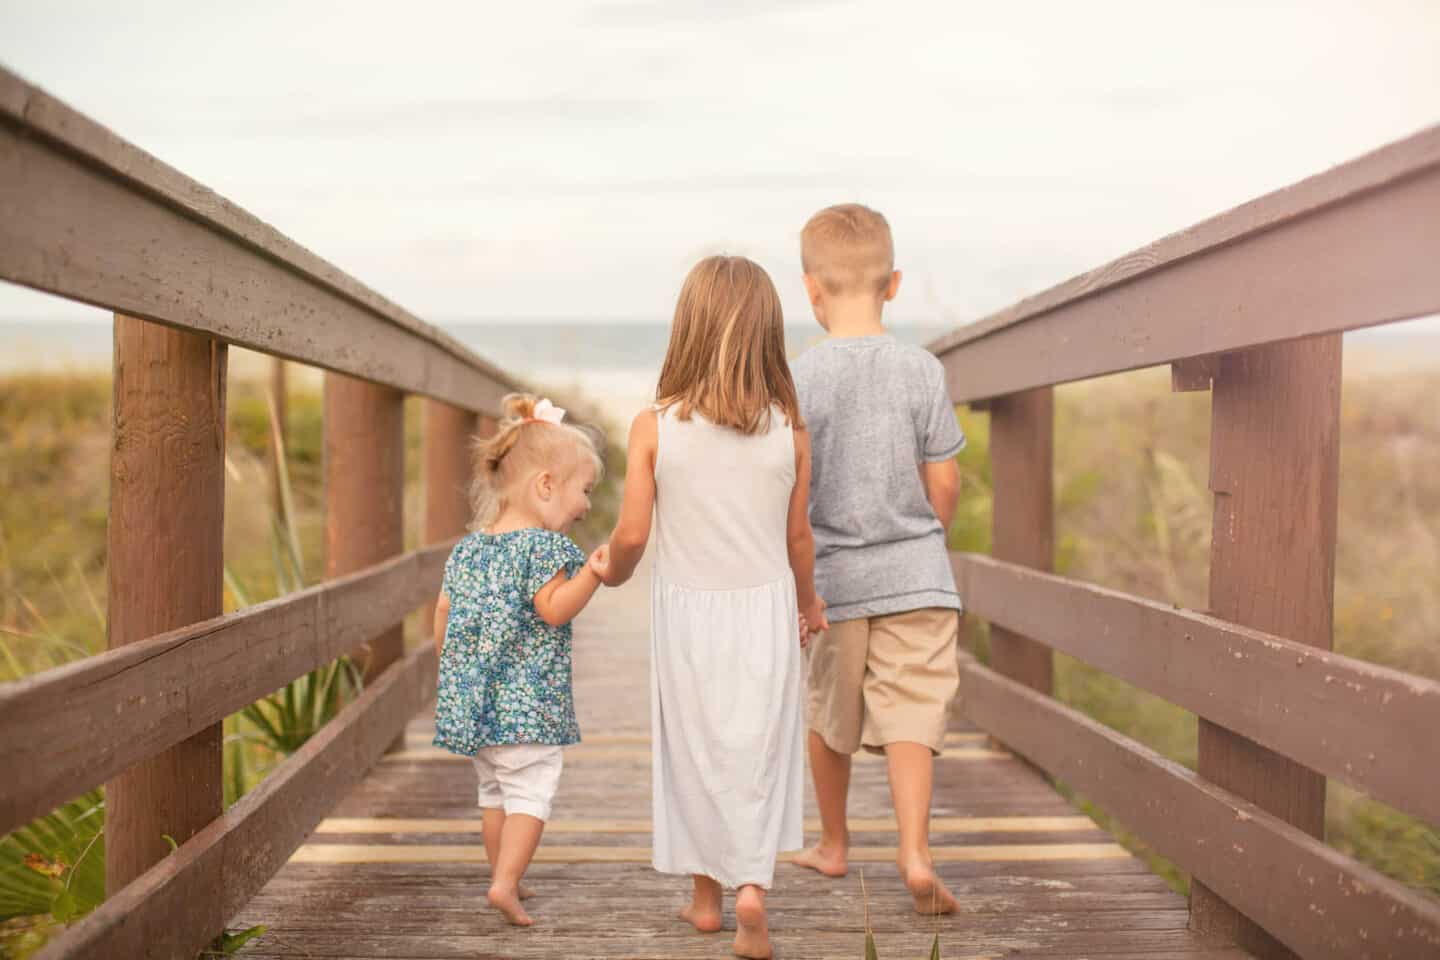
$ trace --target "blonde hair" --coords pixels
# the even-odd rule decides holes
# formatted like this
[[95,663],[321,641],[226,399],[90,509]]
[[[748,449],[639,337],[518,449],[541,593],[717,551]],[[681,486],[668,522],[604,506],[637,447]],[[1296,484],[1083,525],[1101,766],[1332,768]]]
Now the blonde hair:
[[517,481],[525,479],[538,470],[549,470],[563,479],[571,476],[580,463],[588,459],[595,465],[597,481],[603,474],[603,460],[590,433],[573,425],[553,423],[535,419],[535,408],[540,398],[530,394],[512,393],[503,398],[502,404],[503,416],[494,435],[475,437],[472,444],[473,476],[471,487],[472,531],[480,531],[494,523],[507,504],[507,495]]
[[743,257],[712,256],[698,262],[686,277],[676,305],[668,348],[657,386],[656,401],[662,409],[676,406],[679,419],[688,421],[696,411],[712,423],[753,435],[769,427],[772,408],[779,405],[789,426],[803,428],[796,391],[786,360],[782,308],[770,276],[757,264]]
[[894,269],[893,239],[888,222],[881,213],[859,204],[842,204],[823,209],[810,218],[801,232],[801,256],[804,272],[816,278],[826,292],[835,295],[872,292],[878,296],[884,295]]

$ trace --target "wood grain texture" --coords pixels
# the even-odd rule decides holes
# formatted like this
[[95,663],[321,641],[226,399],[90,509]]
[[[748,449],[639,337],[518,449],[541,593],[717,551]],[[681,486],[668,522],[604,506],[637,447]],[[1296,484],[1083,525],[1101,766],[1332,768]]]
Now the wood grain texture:
[[1274,815],[1078,713],[966,658],[962,668],[962,690],[970,717],[1111,814],[1227,902],[1238,905],[1281,942],[1309,960],[1411,960],[1440,953],[1440,902],[1355,862]]
[[260,784],[201,832],[48,945],[40,958],[193,958],[280,868],[337,799],[360,780],[417,709],[433,696],[437,667],[433,648],[422,645],[365,689],[363,693]]
[[1440,822],[1440,745],[1428,731],[1440,729],[1440,682],[1403,673],[1213,617],[973,554],[951,554],[957,582],[971,614],[1009,627],[1254,741],[1430,822]]
[[[293,860],[300,863],[354,864],[359,863],[486,863],[486,852],[483,845],[422,844],[418,845],[313,843],[296,850]],[[1008,862],[1129,859],[1130,854],[1115,843],[1065,843],[1061,844],[998,844],[979,846],[931,846],[931,855],[935,863],[968,862]],[[536,851],[534,863],[651,863],[653,850],[647,846],[626,846],[546,844]],[[892,846],[856,846],[850,852],[850,860],[857,863],[894,863],[899,850]],[[780,862],[789,862],[796,854],[782,852]]]
[[[472,456],[471,448],[480,428],[480,418],[473,413],[438,401],[428,400],[424,406],[422,472],[425,495],[423,522],[423,542],[430,543],[453,540],[464,535],[472,520],[470,492]],[[423,635],[427,639],[433,636],[434,602],[427,604],[422,623]],[[485,423],[493,432],[495,421],[486,416]]]
[[0,687],[0,769],[23,770],[27,774],[0,793],[0,833],[7,832],[140,761],[220,723],[224,717],[357,646],[435,595],[451,544],[440,544],[295,594],[155,636]]
[[[482,823],[478,816],[466,819],[415,819],[376,817],[354,818],[327,818],[315,829],[317,834],[375,834],[481,833]],[[971,832],[1006,833],[1093,831],[1095,824],[1086,816],[1059,817],[1033,816],[1029,817],[932,817],[931,833]],[[605,819],[552,820],[546,823],[545,834],[638,834],[651,832],[654,824],[648,819]],[[849,818],[847,826],[852,833],[897,832],[896,822],[890,818]],[[805,830],[820,830],[819,819],[806,819]]]
[[0,67],[0,236],[0,278],[165,324],[193,329],[233,343],[437,398],[468,409],[495,412],[504,393],[526,387],[444,333],[398,307],[238,207]]
[[[1045,388],[993,399],[990,410],[990,449],[993,494],[992,553],[998,558],[1042,570],[1052,570],[1054,559],[1053,453],[1053,390]],[[1005,627],[991,625],[990,661],[998,671],[1047,694],[1053,687],[1053,656],[1048,648]],[[969,600],[962,590],[962,603]]]
[[[1210,613],[1327,652],[1333,645],[1333,598],[1338,489],[1342,342],[1339,333],[1223,355],[1213,384],[1210,486],[1215,495],[1210,570]],[[1325,777],[1222,726],[1201,719],[1198,738],[1199,774],[1315,836],[1324,836]],[[1224,905],[1204,884],[1192,890],[1192,916],[1198,929],[1221,934],[1267,959],[1291,956],[1242,915]],[[1434,766],[1411,775],[1440,777]]]
[[[114,395],[108,531],[108,646],[112,651],[143,641],[151,635],[215,617],[222,611],[225,429],[227,348],[208,338],[117,315],[114,321]],[[106,887],[112,895],[169,853],[165,834],[184,842],[222,812],[222,733],[219,716],[212,723],[190,729],[186,738],[131,766],[115,769],[106,791]],[[31,741],[47,751],[35,759],[42,768],[54,762],[53,743]],[[51,712],[73,716],[74,704],[52,700],[45,705]]]
[[[326,503],[325,522],[325,577],[339,577],[384,561],[403,552],[404,530],[404,395],[395,389],[329,372],[324,381],[324,478]],[[402,656],[404,627],[398,619],[351,652],[368,682]]]
[[1246,207],[1188,231],[930,344],[946,367],[952,400],[961,403],[1128,370],[1318,334],[1337,332],[1440,312],[1440,272],[1433,268],[1440,230],[1440,128],[1383,149],[1374,169],[1346,172],[1312,190],[1305,183],[1262,200],[1287,204],[1309,193],[1314,196],[1275,216]]

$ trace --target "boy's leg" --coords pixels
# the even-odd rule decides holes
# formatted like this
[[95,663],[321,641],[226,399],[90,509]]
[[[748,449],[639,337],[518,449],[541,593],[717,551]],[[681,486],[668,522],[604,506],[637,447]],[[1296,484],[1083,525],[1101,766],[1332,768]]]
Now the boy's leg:
[[807,697],[808,753],[821,821],[821,837],[817,845],[800,853],[793,862],[832,877],[843,877],[848,869],[848,848],[847,805],[852,753],[859,747],[863,710],[862,690],[869,637],[869,620],[861,619],[834,623],[829,630],[813,639],[807,653]]
[[528,867],[540,842],[563,764],[563,755],[560,747],[541,745],[517,745],[495,749],[492,759],[505,803],[505,817],[498,851],[492,866],[492,882],[487,898],[512,924],[526,926],[534,923],[521,905],[521,878]]
[[768,932],[768,920],[765,903],[765,890],[757,885],[749,884],[740,887],[737,892],[735,905],[737,928],[733,949],[737,956],[754,960],[768,960],[774,955]]
[[723,889],[720,883],[709,877],[701,875],[693,875],[694,889],[691,902],[681,909],[680,916],[701,932],[710,933],[719,931],[722,926],[722,907]]
[[884,748],[899,834],[897,866],[914,899],[916,910],[923,913],[949,913],[957,908],[956,900],[936,875],[929,848],[929,821],[933,781],[933,757],[942,750],[950,703],[958,688],[958,616],[954,610],[924,609],[873,619],[865,691],[864,744]]

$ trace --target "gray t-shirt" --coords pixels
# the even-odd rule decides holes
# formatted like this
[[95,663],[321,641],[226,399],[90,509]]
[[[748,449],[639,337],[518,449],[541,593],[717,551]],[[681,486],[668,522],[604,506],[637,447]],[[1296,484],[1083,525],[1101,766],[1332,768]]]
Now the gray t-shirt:
[[811,436],[813,463],[809,510],[816,543],[816,585],[831,621],[843,621],[931,607],[962,608],[947,554],[946,534],[927,499],[920,470],[922,462],[941,462],[954,456],[965,444],[938,359],[924,349],[900,343],[888,334],[863,337],[826,339],[803,354],[792,364],[801,410]]

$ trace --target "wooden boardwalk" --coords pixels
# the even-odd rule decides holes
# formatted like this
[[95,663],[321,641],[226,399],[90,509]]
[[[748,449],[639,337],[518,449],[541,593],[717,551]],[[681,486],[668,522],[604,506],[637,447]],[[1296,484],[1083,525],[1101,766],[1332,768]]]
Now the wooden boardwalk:
[[[269,932],[245,953],[258,958],[727,957],[735,921],[727,912],[727,934],[700,936],[675,917],[689,882],[656,874],[649,866],[648,582],[640,575],[629,586],[600,594],[576,627],[576,689],[585,743],[569,750],[552,821],[528,878],[541,894],[526,905],[538,923],[527,931],[509,927],[483,903],[488,874],[474,801],[474,775],[468,763],[429,746],[432,720],[424,711],[410,724],[403,749],[389,755],[340,805],[232,925],[266,924]],[[960,898],[962,913],[939,921],[944,958],[1024,956],[1210,960],[1241,960],[1246,954],[1189,931],[1186,902],[1055,793],[1038,775],[976,731],[953,730],[937,770],[934,841],[939,870]],[[851,809],[856,861],[850,877],[832,881],[786,863],[779,866],[770,903],[777,957],[857,959],[863,952],[863,912],[858,868],[865,869],[881,958],[926,957],[934,923],[913,913],[893,868],[894,843],[883,760],[862,757],[856,762]],[[813,801],[808,804],[809,835],[816,829]]]

